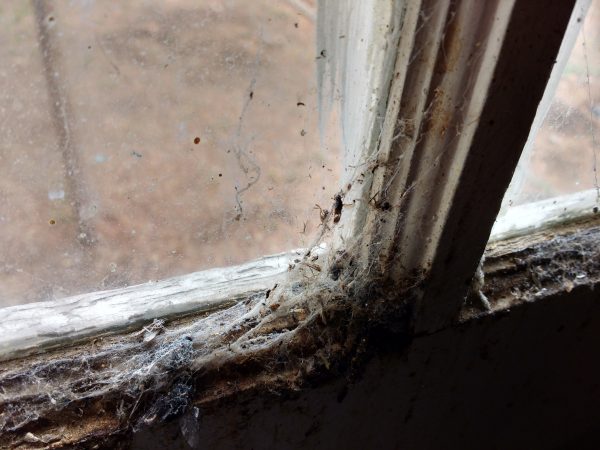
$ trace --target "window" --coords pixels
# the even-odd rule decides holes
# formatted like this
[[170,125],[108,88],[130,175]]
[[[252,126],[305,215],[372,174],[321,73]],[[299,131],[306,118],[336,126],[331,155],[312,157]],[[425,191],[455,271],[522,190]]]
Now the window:
[[135,285],[201,270],[238,264],[266,255],[308,246],[320,219],[314,204],[329,204],[339,172],[339,148],[333,140],[319,141],[315,68],[315,19],[290,2],[202,1],[179,0],[170,2],[34,1],[10,2],[3,7],[3,60],[1,128],[2,142],[0,219],[4,229],[0,242],[4,254],[0,280],[0,306],[59,299],[85,293]]
[[597,81],[600,59],[594,43],[598,41],[598,18],[600,2],[579,2],[572,18],[543,98],[539,106],[530,134],[514,176],[505,196],[499,217],[492,231],[492,240],[500,240],[512,236],[525,234],[576,217],[593,216],[600,205],[600,198],[597,175],[598,144],[596,134],[598,124],[595,101],[598,97],[598,85]]
[[[384,327],[406,334],[436,331],[458,318],[505,191],[518,161],[573,8],[572,2],[555,2],[542,10],[530,0],[495,2],[359,2],[320,2],[316,56],[324,122],[338,119],[328,100],[339,98],[345,167],[329,208],[322,208],[317,243],[297,253],[264,258],[257,262],[111,291],[86,294],[73,298],[5,309],[0,325],[2,355],[5,359],[58,347],[57,352],[24,358],[1,374],[4,390],[2,424],[8,432],[5,442],[15,442],[26,428],[42,422],[57,428],[69,410],[84,409],[82,429],[65,439],[74,444],[87,436],[136,429],[193,411],[192,397],[200,395],[207,401],[229,395],[241,389],[292,389],[303,380],[360,360],[373,327]],[[324,235],[331,236],[328,249],[316,246]],[[84,342],[80,348],[59,348],[68,342]],[[103,333],[136,328],[132,333],[107,335]],[[31,432],[27,439],[55,439]]]

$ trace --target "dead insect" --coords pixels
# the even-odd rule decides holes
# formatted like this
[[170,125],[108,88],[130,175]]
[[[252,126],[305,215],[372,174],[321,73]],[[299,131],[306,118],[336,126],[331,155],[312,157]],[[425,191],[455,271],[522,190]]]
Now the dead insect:
[[377,198],[380,193],[377,193],[371,197],[369,201],[375,208],[383,211],[387,211],[391,209],[392,205],[387,201],[382,198]]
[[334,217],[333,221],[334,223],[338,223],[340,221],[343,207],[342,197],[341,194],[336,194],[334,198],[334,205],[333,209]]
[[392,206],[391,205],[388,201],[384,201],[384,202],[377,206],[383,211],[387,211],[390,210]]
[[278,287],[278,283],[276,283],[271,289],[267,289],[266,293],[265,294],[265,299],[268,299],[272,291],[273,291]]

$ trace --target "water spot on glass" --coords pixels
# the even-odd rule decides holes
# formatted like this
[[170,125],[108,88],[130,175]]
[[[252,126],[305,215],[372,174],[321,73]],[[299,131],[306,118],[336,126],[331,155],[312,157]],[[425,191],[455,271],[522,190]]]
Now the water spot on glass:
[[48,196],[49,200],[54,201],[59,200],[63,200],[65,196],[65,194],[64,190],[52,190],[48,191]]
[[[177,128],[177,138],[179,142],[182,142],[187,141],[189,133],[188,134],[187,125],[186,121],[182,121],[178,123]],[[162,67],[166,68],[169,64],[166,64]]]

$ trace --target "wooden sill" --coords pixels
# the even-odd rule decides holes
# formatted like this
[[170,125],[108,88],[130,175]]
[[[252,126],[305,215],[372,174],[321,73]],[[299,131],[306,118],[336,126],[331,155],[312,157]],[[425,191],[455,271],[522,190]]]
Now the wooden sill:
[[[483,292],[490,300],[492,309],[489,313],[505,312],[522,303],[535,301],[557,293],[568,293],[578,287],[588,287],[593,289],[600,279],[600,218],[597,214],[591,217],[576,219],[553,228],[545,228],[533,234],[490,243],[486,249],[484,266],[485,280]],[[461,312],[461,320],[468,320],[481,314],[473,305],[476,301],[471,297]]]

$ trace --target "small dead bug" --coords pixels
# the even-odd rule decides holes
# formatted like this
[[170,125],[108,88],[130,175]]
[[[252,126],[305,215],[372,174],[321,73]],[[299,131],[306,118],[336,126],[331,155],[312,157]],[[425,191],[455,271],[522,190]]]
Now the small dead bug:
[[340,221],[343,207],[342,197],[340,194],[336,194],[334,198],[334,205],[333,209],[334,215],[333,221],[334,223],[338,223]]

